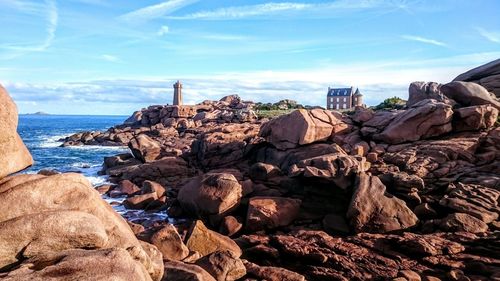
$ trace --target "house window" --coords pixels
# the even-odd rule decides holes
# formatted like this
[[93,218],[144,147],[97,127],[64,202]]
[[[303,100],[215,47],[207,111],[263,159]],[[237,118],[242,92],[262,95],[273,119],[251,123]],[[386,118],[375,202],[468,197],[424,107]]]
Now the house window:
[[347,104],[344,103],[343,105],[343,109],[346,109],[347,108]]
[[346,102],[346,97],[344,97],[343,101]]
[[339,102],[339,97],[337,97],[336,101]]
[[331,97],[330,100],[330,102],[333,102],[333,97]]
[[339,107],[339,104],[336,104],[336,108],[338,111]]

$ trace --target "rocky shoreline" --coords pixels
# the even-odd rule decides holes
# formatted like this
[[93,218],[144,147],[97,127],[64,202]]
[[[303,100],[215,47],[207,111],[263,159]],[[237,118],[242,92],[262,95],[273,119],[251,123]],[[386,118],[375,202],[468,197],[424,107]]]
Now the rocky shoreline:
[[[0,241],[11,249],[0,255],[0,276],[6,280],[43,280],[48,276],[65,281],[64,271],[79,275],[79,280],[91,280],[92,274],[119,280],[416,280],[500,280],[500,207],[500,130],[498,119],[500,104],[498,97],[500,64],[498,60],[456,77],[476,82],[453,81],[447,84],[415,82],[410,85],[407,106],[400,110],[373,110],[359,107],[349,115],[321,109],[300,109],[272,119],[259,119],[254,111],[255,104],[233,96],[192,106],[152,106],[134,113],[127,121],[104,132],[83,132],[64,138],[64,145],[128,145],[132,153],[104,158],[103,171],[113,184],[96,187],[98,193],[111,197],[126,197],[122,205],[131,210],[165,211],[170,218],[179,219],[173,224],[160,220],[139,219],[126,223],[97,194],[83,177],[74,174],[6,176],[30,165],[31,158],[15,132],[17,116],[14,108],[1,116],[6,143],[15,147],[16,155],[11,155],[1,145],[0,195],[5,203],[0,221]],[[13,232],[27,233],[22,237],[12,237]],[[58,227],[48,229],[48,222],[58,223]],[[15,206],[21,197],[26,206]],[[35,195],[26,189],[40,190]]]

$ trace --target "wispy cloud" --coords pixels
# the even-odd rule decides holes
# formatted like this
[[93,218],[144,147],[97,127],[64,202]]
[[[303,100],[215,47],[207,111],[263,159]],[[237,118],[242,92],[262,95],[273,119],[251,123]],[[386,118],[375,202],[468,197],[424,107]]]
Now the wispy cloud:
[[[263,16],[269,16],[286,13],[309,12],[317,12],[326,15],[332,16],[331,11],[342,11],[375,8],[399,8],[406,7],[406,1],[400,0],[389,1],[379,0],[339,0],[334,2],[318,3],[290,2],[270,2],[262,4],[229,7],[197,12],[181,16],[170,16],[169,19],[190,20],[198,19],[203,20],[227,20]],[[304,15],[299,13],[296,15]]]
[[116,62],[114,63],[121,62],[121,59],[113,55],[105,54],[104,54],[100,56],[100,59],[110,62]]
[[400,37],[406,40],[418,42],[432,45],[445,47],[447,44],[443,42],[436,40],[423,37],[419,36],[409,35],[403,35]]
[[18,52],[14,56],[14,57],[26,52],[37,52],[44,51],[50,47],[52,43],[55,38],[58,25],[58,12],[57,5],[55,0],[45,0],[45,5],[40,5],[39,3],[26,1],[6,1],[13,8],[15,8],[22,12],[30,14],[37,14],[44,13],[44,17],[46,18],[46,27],[45,29],[46,35],[43,41],[36,45],[12,44],[7,44],[0,46],[0,49],[4,49]]
[[157,31],[157,35],[159,36],[163,36],[167,34],[168,32],[169,34],[169,27],[164,25],[165,26],[161,26],[159,30]]
[[479,27],[477,28],[476,28],[480,35],[490,41],[496,43],[500,43],[500,32],[493,31],[489,31]]
[[159,18],[163,16],[167,15],[180,9],[186,6],[190,5],[199,1],[200,0],[169,0],[161,3],[145,7],[128,13],[121,16],[120,15],[120,19],[131,22],[142,22]]

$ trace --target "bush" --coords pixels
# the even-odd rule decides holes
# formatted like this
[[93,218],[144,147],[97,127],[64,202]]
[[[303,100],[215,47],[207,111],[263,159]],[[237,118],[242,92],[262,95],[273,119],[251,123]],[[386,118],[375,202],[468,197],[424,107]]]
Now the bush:
[[383,102],[372,108],[376,110],[389,109],[402,109],[406,106],[406,102],[408,101],[402,99],[398,97],[394,97],[386,99]]

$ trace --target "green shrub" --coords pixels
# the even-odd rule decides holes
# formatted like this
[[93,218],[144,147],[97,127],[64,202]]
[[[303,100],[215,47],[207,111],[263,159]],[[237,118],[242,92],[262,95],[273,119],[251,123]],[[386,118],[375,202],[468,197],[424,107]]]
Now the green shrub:
[[402,99],[398,97],[394,97],[386,99],[383,102],[372,108],[376,110],[389,109],[401,109],[405,107],[407,101]]

